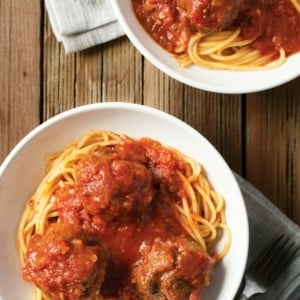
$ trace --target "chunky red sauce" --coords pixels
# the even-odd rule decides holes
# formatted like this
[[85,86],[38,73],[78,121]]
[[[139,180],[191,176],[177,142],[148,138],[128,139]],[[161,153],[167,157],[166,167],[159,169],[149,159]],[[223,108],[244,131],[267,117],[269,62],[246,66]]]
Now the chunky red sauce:
[[289,56],[300,51],[300,13],[295,8],[289,0],[262,0],[250,1],[250,0],[246,2],[246,9],[240,16],[241,20],[240,24],[243,37],[251,39],[256,38],[253,46],[263,54],[269,54],[267,53],[278,52],[279,48],[284,48],[287,56]]
[[205,0],[201,1],[195,0],[132,0],[133,8],[138,19],[151,36],[163,47],[171,53],[181,53],[186,51],[189,40],[192,34],[202,29],[215,30],[220,30],[232,27],[240,27],[242,36],[248,39],[256,39],[252,46],[263,54],[278,54],[279,48],[283,48],[288,56],[300,51],[300,14],[289,0],[229,0],[223,1],[213,0]]
[[153,299],[159,294],[173,300],[199,299],[204,287],[208,285],[210,276],[215,260],[201,251],[190,239],[180,224],[177,213],[171,204],[181,199],[185,192],[176,171],[185,172],[186,164],[177,157],[176,153],[163,147],[157,142],[147,139],[133,141],[128,139],[116,146],[96,149],[81,159],[76,166],[76,176],[77,182],[75,186],[66,185],[55,192],[55,201],[60,222],[50,226],[44,236],[35,235],[29,244],[26,264],[23,270],[24,278],[35,283],[55,299],[61,299],[59,295],[64,295],[65,299],[81,299],[98,289],[105,298],[130,299]]

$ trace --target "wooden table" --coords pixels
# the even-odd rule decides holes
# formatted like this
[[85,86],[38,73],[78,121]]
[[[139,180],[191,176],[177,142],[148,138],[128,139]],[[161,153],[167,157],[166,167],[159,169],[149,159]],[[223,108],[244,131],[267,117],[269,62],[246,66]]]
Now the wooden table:
[[[66,54],[63,47],[56,40],[49,24],[43,1],[0,0],[0,132],[1,136],[0,153],[0,164],[21,138],[40,123],[61,112],[77,106],[90,103],[112,101],[124,101],[144,104],[167,112],[185,121],[204,135],[220,152],[233,170],[245,178],[263,193],[290,218],[300,225],[300,77],[277,88],[258,93],[231,95],[218,94],[195,89],[175,81],[161,72],[140,55],[126,37],[74,54]],[[19,170],[25,173],[29,170]]]

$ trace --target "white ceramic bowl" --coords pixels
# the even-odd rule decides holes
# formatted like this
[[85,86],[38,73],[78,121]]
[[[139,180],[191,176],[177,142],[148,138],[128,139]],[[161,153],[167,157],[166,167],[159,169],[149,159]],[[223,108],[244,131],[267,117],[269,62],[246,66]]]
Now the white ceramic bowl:
[[91,129],[97,129],[110,130],[138,138],[144,136],[159,140],[165,145],[173,146],[197,160],[203,165],[214,188],[225,197],[227,206],[226,212],[227,220],[232,232],[232,245],[228,255],[215,267],[211,285],[206,291],[204,300],[232,300],[240,284],[243,275],[248,253],[248,225],[247,216],[241,192],[237,183],[230,169],[217,151],[202,135],[180,120],[158,110],[140,105],[119,102],[85,105],[56,116],[37,127],[23,139],[19,143],[11,152],[0,167],[0,234],[2,242],[0,249],[0,300],[23,299],[33,299],[33,291],[32,286],[24,282],[21,277],[21,270],[16,250],[16,231],[19,220],[26,201],[33,192],[44,175],[45,159],[47,155],[62,149],[64,145],[82,136]]
[[193,87],[208,91],[222,93],[247,93],[261,91],[275,87],[285,83],[299,76],[300,74],[300,53],[292,56],[281,66],[272,70],[256,71],[241,71],[211,70],[197,66],[193,66],[188,68],[181,68],[172,56],[155,42],[143,28],[135,17],[130,0],[111,0],[115,13],[126,34],[136,48],[154,65],[159,69],[171,77],[181,82]]

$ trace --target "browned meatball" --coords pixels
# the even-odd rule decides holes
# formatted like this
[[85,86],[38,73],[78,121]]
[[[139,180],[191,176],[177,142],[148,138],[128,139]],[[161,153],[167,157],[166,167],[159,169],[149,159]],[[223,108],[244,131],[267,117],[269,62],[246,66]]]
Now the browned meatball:
[[208,285],[210,281],[210,277],[214,264],[215,260],[201,250],[192,242],[184,238],[177,238],[174,240],[163,241],[156,239],[152,245],[143,245],[141,249],[141,259],[135,265],[132,274],[132,284],[140,294],[142,299],[186,300],[192,297],[199,298],[204,287]]
[[151,172],[146,166],[145,149],[130,140],[111,149],[107,149],[96,151],[78,163],[77,172],[78,187],[80,200],[86,210],[93,215],[100,214],[107,222],[131,213],[138,213],[146,208],[152,200],[153,194],[152,176]]
[[231,25],[238,15],[238,14],[242,8],[244,0],[177,0],[177,6],[185,11],[190,21],[191,26],[198,30],[207,29],[216,30],[223,29]]
[[75,300],[84,299],[100,288],[104,278],[107,258],[106,252],[102,246],[92,237],[84,233],[79,227],[65,223],[53,223],[43,236],[38,235],[34,235],[29,243],[26,258],[26,262],[23,268],[23,275],[24,279],[33,283],[47,294],[53,299]]

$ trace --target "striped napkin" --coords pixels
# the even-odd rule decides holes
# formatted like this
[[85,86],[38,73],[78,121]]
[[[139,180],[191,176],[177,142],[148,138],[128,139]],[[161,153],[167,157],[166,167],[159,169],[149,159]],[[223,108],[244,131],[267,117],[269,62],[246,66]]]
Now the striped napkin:
[[67,53],[74,52],[89,48],[93,46],[101,44],[117,38],[125,34],[124,33],[115,16],[111,5],[110,0],[45,0],[45,3],[51,25],[54,33],[58,41],[62,43]]

